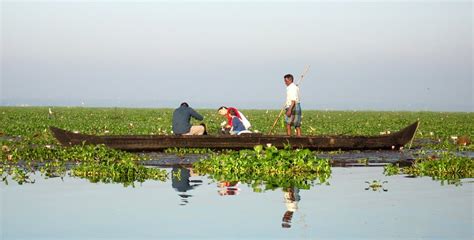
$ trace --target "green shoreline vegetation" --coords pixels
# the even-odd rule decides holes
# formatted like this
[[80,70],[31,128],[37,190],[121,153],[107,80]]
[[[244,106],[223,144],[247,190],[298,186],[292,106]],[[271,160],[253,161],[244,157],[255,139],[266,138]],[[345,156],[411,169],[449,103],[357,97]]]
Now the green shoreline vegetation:
[[436,180],[440,180],[442,184],[446,182],[449,184],[459,184],[461,179],[466,178],[474,178],[474,160],[470,158],[461,156],[449,151],[443,151],[437,155],[433,155],[416,159],[415,163],[411,166],[401,167],[394,164],[390,164],[384,167],[384,173],[389,176],[400,174],[405,174],[411,176],[429,176]]
[[[144,167],[138,163],[146,159],[136,154],[110,149],[102,145],[96,146],[85,145],[68,148],[62,147],[53,137],[48,128],[54,126],[87,134],[108,135],[125,134],[172,134],[171,125],[172,109],[85,108],[79,107],[51,107],[51,113],[48,107],[0,107],[0,178],[6,182],[8,176],[19,183],[31,182],[28,176],[36,171],[47,177],[59,177],[68,175],[88,179],[92,182],[121,183],[127,186],[148,180],[164,180],[169,177],[164,170]],[[365,111],[303,111],[303,135],[376,135],[388,132],[394,132],[417,120],[422,121],[415,139],[427,140],[425,144],[416,146],[420,151],[429,150],[438,150],[440,156],[427,160],[422,157],[410,168],[399,168],[393,165],[386,168],[386,174],[407,174],[417,176],[430,176],[438,180],[449,179],[473,178],[473,159],[456,155],[452,152],[474,151],[474,144],[469,143],[464,146],[455,144],[455,140],[463,136],[469,139],[474,135],[474,113],[436,112],[387,112]],[[303,188],[308,187],[307,180],[319,179],[323,184],[330,175],[330,168],[324,164],[328,160],[322,159],[314,159],[314,154],[307,150],[299,150],[264,148],[260,146],[253,150],[214,152],[208,149],[168,149],[164,153],[187,154],[205,154],[210,156],[194,166],[202,172],[220,180],[224,178],[246,182],[258,189],[265,184],[265,188],[272,189],[277,186],[284,186],[288,182]],[[267,133],[280,110],[242,110],[251,122],[255,131]],[[218,134],[221,122],[225,120],[217,115],[215,110],[198,110],[204,115],[209,134]],[[429,170],[448,165],[456,165],[460,170],[439,171]],[[282,120],[275,129],[277,134],[284,134],[284,124]],[[275,159],[266,158],[267,154]],[[276,158],[280,161],[276,166]]]
[[331,171],[330,164],[328,159],[318,159],[311,150],[303,149],[298,149],[292,150],[288,148],[280,150],[273,146],[264,148],[263,146],[259,145],[250,150],[232,151],[226,154],[214,154],[205,160],[195,163],[193,167],[196,172],[209,175],[213,179],[220,181],[240,181],[248,184],[257,192],[264,190],[274,189],[280,187],[286,188],[291,187],[296,187],[302,189],[309,189],[314,180],[318,180],[320,184],[325,183],[330,176]]

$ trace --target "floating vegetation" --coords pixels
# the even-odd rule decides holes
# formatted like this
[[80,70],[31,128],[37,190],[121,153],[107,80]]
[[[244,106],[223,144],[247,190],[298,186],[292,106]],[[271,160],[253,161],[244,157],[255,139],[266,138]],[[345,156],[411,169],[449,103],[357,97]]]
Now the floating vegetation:
[[165,153],[172,154],[182,155],[191,154],[209,154],[214,152],[211,149],[207,148],[169,148],[164,150]]
[[371,181],[373,182],[366,181],[365,183],[366,183],[369,185],[364,189],[367,190],[371,189],[373,191],[378,191],[380,192],[381,190],[385,192],[386,192],[389,190],[385,188],[383,184],[388,183],[387,181],[375,180]]
[[309,189],[314,181],[318,180],[321,183],[326,183],[331,174],[331,170],[329,160],[317,158],[312,151],[299,149],[294,150],[288,149],[279,150],[273,146],[265,148],[260,145],[251,150],[245,150],[229,152],[224,154],[215,154],[193,165],[195,171],[201,174],[207,174],[212,178],[218,181],[239,181],[250,185],[257,193],[266,190],[280,188],[296,187],[302,189]]
[[8,185],[7,176],[11,176],[11,178],[20,184],[27,183],[33,183],[28,176],[38,171],[46,178],[53,177],[64,177],[68,172],[68,167],[70,171],[68,175],[88,179],[92,182],[115,183],[123,183],[125,187],[132,185],[136,182],[143,182],[146,180],[159,180],[164,181],[167,177],[166,171],[155,168],[148,168],[139,164],[139,160],[144,160],[143,158],[131,153],[110,149],[103,145],[88,145],[69,147],[54,146],[49,148],[31,147],[19,146],[7,147],[1,156],[0,175],[3,181]]
[[384,173],[387,175],[406,174],[412,176],[430,176],[435,180],[439,180],[443,183],[448,181],[448,184],[455,183],[459,183],[460,179],[467,178],[474,178],[474,160],[468,157],[462,156],[448,151],[444,151],[437,155],[433,155],[418,159],[415,162],[412,166],[406,167],[399,167],[393,164],[387,165],[384,169]]
[[139,165],[135,162],[124,160],[114,161],[91,161],[79,164],[79,165],[71,170],[71,176],[85,178],[94,183],[100,182],[105,183],[122,183],[126,186],[134,186],[135,181],[141,183],[147,180],[152,180],[165,181],[167,178],[167,171],[156,168],[148,168],[142,165]]
[[[141,109],[107,108],[58,107],[50,108],[54,113],[53,117],[48,116],[49,107],[0,107],[0,123],[1,121],[0,132],[5,136],[22,136],[34,141],[49,144],[54,140],[48,130],[49,126],[53,126],[86,134],[102,135],[157,134],[172,135],[172,115],[173,109]],[[427,138],[435,140],[451,140],[451,137],[474,136],[474,113],[416,112],[386,112],[364,111],[308,111],[303,111],[303,134],[315,134],[378,135],[382,132],[394,132],[419,119],[421,124],[416,138]],[[242,110],[252,124],[254,130],[265,133],[271,128],[271,124],[278,114],[279,110]],[[205,119],[209,134],[218,134],[220,130],[220,124],[224,119],[212,110],[199,110]],[[284,127],[275,129],[275,134],[285,134]]]
[[[28,177],[33,171],[38,171],[45,177],[59,177],[72,172],[68,170],[81,167],[74,173],[81,177],[93,175],[93,181],[106,182],[118,180],[129,183],[134,177],[120,178],[98,170],[94,173],[93,169],[86,166],[86,164],[105,171],[120,171],[130,176],[134,176],[141,181],[145,179],[160,179],[159,174],[142,169],[137,162],[143,159],[136,154],[117,151],[101,146],[91,146],[87,145],[65,148],[59,145],[49,130],[50,125],[80,133],[98,135],[128,135],[132,134],[157,135],[172,135],[172,109],[136,109],[114,108],[52,107],[0,107],[0,177],[6,180],[9,175],[18,182],[25,183],[31,182]],[[331,111],[304,111],[302,132],[307,135],[335,135],[339,134],[352,135],[378,135],[382,133],[395,132],[418,119],[422,122],[415,139],[416,148],[456,151],[474,151],[474,145],[471,140],[474,135],[474,113],[414,112]],[[268,132],[279,110],[242,110],[252,124],[253,130],[264,133]],[[216,113],[215,109],[199,110],[205,118],[209,134],[219,134],[220,124],[224,119]],[[171,149],[164,152],[180,155],[191,154],[201,154],[212,155],[213,151],[206,149]],[[253,151],[231,152],[215,156],[243,159],[248,155],[249,159],[255,158]],[[285,134],[284,123],[280,128],[275,129],[275,134]],[[298,150],[284,150],[290,155],[303,154]],[[260,180],[265,170],[259,170],[254,173]],[[276,178],[277,174],[273,174],[265,180],[269,183]],[[419,139],[428,141],[429,145],[416,143]],[[119,161],[134,163],[128,165]],[[272,153],[277,157],[281,153]],[[229,169],[221,171],[227,174]],[[281,178],[282,183],[287,179]],[[340,154],[339,150],[333,154]]]

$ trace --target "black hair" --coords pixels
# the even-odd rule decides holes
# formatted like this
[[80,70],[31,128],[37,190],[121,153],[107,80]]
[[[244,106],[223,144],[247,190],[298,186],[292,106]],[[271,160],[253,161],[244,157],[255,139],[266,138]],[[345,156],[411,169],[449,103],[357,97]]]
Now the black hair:
[[290,79],[293,83],[294,79],[294,78],[292,74],[286,74],[284,77],[284,79]]
[[218,108],[218,112],[219,111],[222,109],[227,109],[227,107],[226,106],[222,106]]
[[180,106],[183,107],[189,107],[188,103],[184,102],[182,102]]

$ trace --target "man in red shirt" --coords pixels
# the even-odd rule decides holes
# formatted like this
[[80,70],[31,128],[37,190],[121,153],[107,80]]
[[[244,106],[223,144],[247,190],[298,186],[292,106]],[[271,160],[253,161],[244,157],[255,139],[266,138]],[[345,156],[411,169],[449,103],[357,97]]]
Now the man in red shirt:
[[232,109],[234,113],[235,111],[235,116],[241,121],[245,129],[245,132],[250,133],[251,124],[244,114],[236,109],[237,108],[223,106],[218,109],[218,113],[223,116],[227,117],[227,122],[223,122],[221,125],[222,129],[222,133],[227,134],[229,134],[233,126],[232,121],[232,117],[230,113]]
[[230,111],[231,109],[235,111],[237,117],[242,120],[242,118],[239,111],[235,108],[231,107],[227,107],[223,106],[219,108],[218,111],[219,114],[226,117],[227,119],[227,124],[222,127],[225,129],[230,129],[232,126],[232,116],[230,115]]

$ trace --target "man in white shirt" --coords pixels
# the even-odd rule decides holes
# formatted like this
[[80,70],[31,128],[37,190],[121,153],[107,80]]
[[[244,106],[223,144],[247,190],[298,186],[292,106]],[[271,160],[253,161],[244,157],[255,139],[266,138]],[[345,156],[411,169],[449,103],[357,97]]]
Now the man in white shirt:
[[291,137],[291,126],[294,126],[296,130],[296,136],[301,136],[301,112],[300,99],[299,88],[293,81],[295,80],[291,74],[284,75],[284,81],[287,87],[286,104],[286,108],[285,106],[286,111],[285,118],[287,130],[287,135]]

